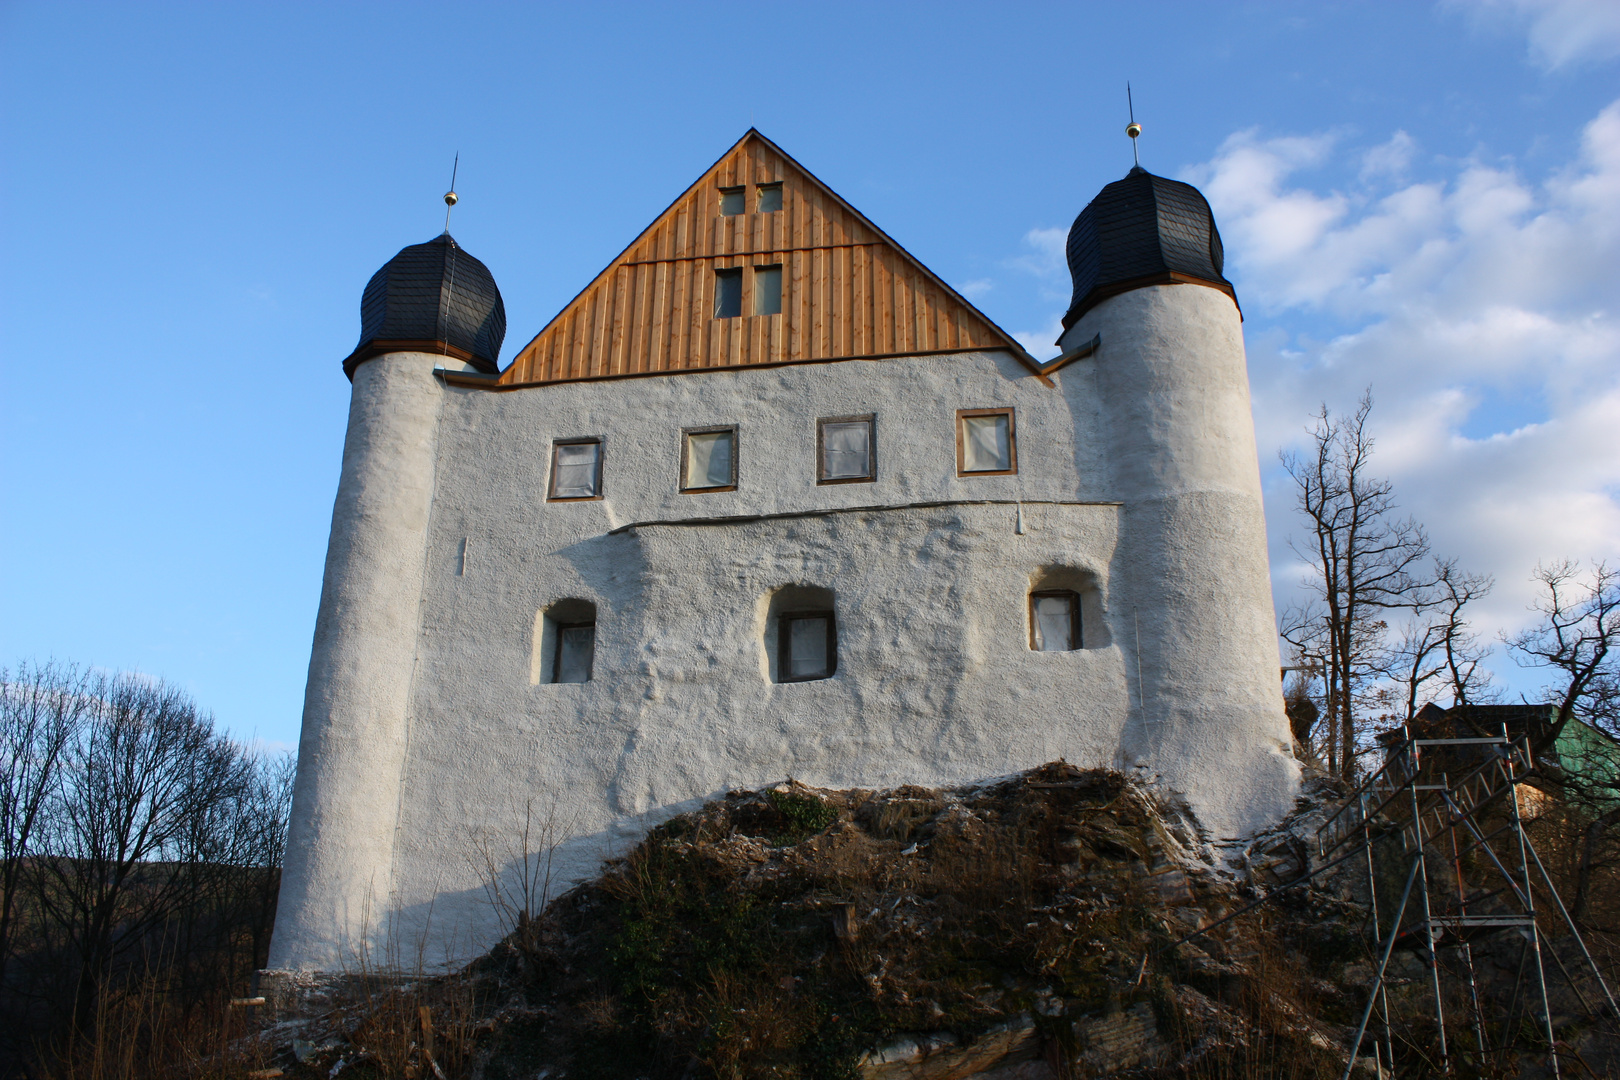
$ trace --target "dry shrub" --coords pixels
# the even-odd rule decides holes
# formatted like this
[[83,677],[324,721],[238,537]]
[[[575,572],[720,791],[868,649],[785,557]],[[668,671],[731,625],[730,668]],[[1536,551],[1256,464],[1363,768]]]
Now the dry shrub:
[[[1181,1074],[1193,1080],[1327,1080],[1341,1076],[1345,1062],[1335,1028],[1320,1024],[1322,981],[1312,977],[1300,958],[1277,946],[1262,930],[1242,942],[1254,951],[1226,969],[1225,977],[1204,981],[1183,969],[1182,974],[1225,1007],[1216,1019],[1187,1008],[1163,1008],[1170,1020],[1169,1027]],[[1211,942],[1216,952],[1225,952]]]
[[555,1043],[571,1075],[718,1076],[849,1077],[860,1052],[898,1032],[948,1030],[968,1039],[1030,1006],[1041,984],[1088,1008],[1105,997],[1099,987],[1134,976],[1153,895],[1142,890],[1156,809],[1116,775],[1056,764],[988,788],[954,795],[917,787],[885,792],[825,792],[790,783],[760,793],[742,792],[660,827],[598,882],[549,912],[552,940],[558,943],[540,998],[569,1003],[550,1031],[575,1030]]
[[137,1080],[181,1078],[188,1080],[239,1080],[268,1065],[268,1048],[250,1036],[252,1026],[246,1008],[232,1008],[222,996],[187,1007],[177,1002],[155,978],[148,978],[122,991],[101,995],[89,1028],[56,1045],[41,1048],[33,1075],[42,1080]]
[[393,987],[380,985],[368,989],[360,1020],[349,1039],[353,1049],[349,1056],[349,1064],[370,1063],[376,1076],[406,1080],[443,1075],[450,1078],[463,1076],[478,1048],[480,1015],[474,981],[466,977],[454,975],[435,979],[417,980]]

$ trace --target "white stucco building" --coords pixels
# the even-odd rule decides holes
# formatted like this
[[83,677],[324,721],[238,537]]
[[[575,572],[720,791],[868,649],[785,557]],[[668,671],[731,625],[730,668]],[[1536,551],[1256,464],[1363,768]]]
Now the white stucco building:
[[727,789],[786,778],[839,787],[972,781],[1057,759],[1138,770],[1185,797],[1214,836],[1232,836],[1274,820],[1291,805],[1298,780],[1280,694],[1259,479],[1240,320],[1207,204],[1192,187],[1135,170],[1085,207],[1069,238],[1075,293],[1057,361],[1043,364],[769,141],[751,130],[501,370],[504,312],[491,274],[446,236],[401,251],[365,289],[361,346],[344,362],[354,391],[308,683],[292,829],[271,955],[272,969],[342,970],[362,945],[434,964],[473,956],[500,932],[485,892],[484,852],[512,873],[548,819],[559,832],[553,883],[585,878],[657,821]]

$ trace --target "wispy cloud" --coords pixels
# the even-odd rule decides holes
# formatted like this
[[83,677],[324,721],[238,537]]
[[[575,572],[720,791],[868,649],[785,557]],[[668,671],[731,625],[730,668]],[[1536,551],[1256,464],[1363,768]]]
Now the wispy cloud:
[[1398,130],[1389,140],[1364,152],[1360,172],[1360,179],[1364,184],[1386,176],[1397,180],[1405,177],[1417,149],[1415,140],[1404,130]]
[[1021,253],[1006,261],[1007,266],[1033,285],[1037,296],[1044,302],[1058,308],[1049,323],[1042,329],[1013,331],[1013,336],[1036,358],[1044,361],[1058,355],[1060,351],[1055,343],[1062,331],[1061,316],[1071,297],[1072,286],[1065,255],[1068,227],[1031,228],[1023,237]]
[[[1620,235],[1620,101],[1587,123],[1578,157],[1538,183],[1507,169],[1466,161],[1441,180],[1410,184],[1400,180],[1418,150],[1400,133],[1360,158],[1361,187],[1339,191],[1315,190],[1299,174],[1341,152],[1353,176],[1356,158],[1329,136],[1262,138],[1250,131],[1232,136],[1211,160],[1188,172],[1209,196],[1227,242],[1228,270],[1245,302],[1256,420],[1263,458],[1271,455],[1268,495],[1279,600],[1296,585],[1285,543],[1291,528],[1292,493],[1274,466],[1276,451],[1300,444],[1311,412],[1322,402],[1343,409],[1369,384],[1377,398],[1378,469],[1395,480],[1406,510],[1428,523],[1438,548],[1501,582],[1487,615],[1497,629],[1521,622],[1536,561],[1567,556],[1620,558],[1620,457],[1613,434],[1620,426]],[[1323,324],[1340,328],[1326,339],[1309,336]]]
[[1501,24],[1526,34],[1531,59],[1547,71],[1582,62],[1606,60],[1620,55],[1620,5],[1611,0],[1450,0],[1444,6],[1465,12],[1476,22]]

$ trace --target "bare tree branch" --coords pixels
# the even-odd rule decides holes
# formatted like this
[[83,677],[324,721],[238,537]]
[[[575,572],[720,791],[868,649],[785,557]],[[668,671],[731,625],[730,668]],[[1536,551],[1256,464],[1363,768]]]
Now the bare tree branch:
[[1283,618],[1279,633],[1302,655],[1320,655],[1324,661],[1327,768],[1347,777],[1354,773],[1362,708],[1373,683],[1387,670],[1385,646],[1388,612],[1421,610],[1429,601],[1435,578],[1427,572],[1430,545],[1422,527],[1410,518],[1398,518],[1391,482],[1369,475],[1373,442],[1366,425],[1373,403],[1369,390],[1349,417],[1336,418],[1324,404],[1312,429],[1313,447],[1309,456],[1283,454],[1282,463],[1296,484],[1297,506],[1311,526],[1309,542],[1294,545],[1294,551],[1312,567],[1306,584],[1316,593],[1312,604]]

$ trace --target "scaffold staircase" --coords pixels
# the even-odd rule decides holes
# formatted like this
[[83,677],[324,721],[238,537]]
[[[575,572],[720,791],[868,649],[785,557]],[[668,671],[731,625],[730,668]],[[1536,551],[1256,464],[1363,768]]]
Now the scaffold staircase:
[[[1527,1008],[1540,1033],[1551,1074],[1560,1078],[1574,1063],[1572,1051],[1558,1042],[1548,992],[1548,958],[1590,1019],[1620,1019],[1620,1008],[1525,830],[1519,791],[1535,770],[1529,735],[1468,738],[1427,738],[1407,726],[1389,746],[1383,763],[1317,831],[1316,846],[1322,869],[1364,855],[1377,962],[1343,1077],[1348,1080],[1364,1053],[1371,1026],[1372,1054],[1378,1077],[1392,1076],[1396,1040],[1389,1005],[1389,963],[1396,948],[1413,948],[1426,960],[1441,1069],[1450,1074],[1456,1053],[1473,1057],[1478,1068],[1499,1065],[1516,1049],[1514,1035]],[[1505,1034],[1494,1042],[1488,1037],[1474,958],[1474,944],[1482,938],[1514,931],[1523,939],[1508,1015],[1491,1017]],[[1475,1046],[1453,1047],[1447,1045],[1442,977],[1463,980]],[[1405,885],[1393,906],[1380,894],[1376,848],[1389,853],[1397,847]],[[1547,948],[1549,925],[1567,930],[1591,979],[1585,988],[1555,949]],[[1458,962],[1443,965],[1440,949],[1456,948]],[[1446,773],[1446,766],[1462,772],[1455,780]]]

